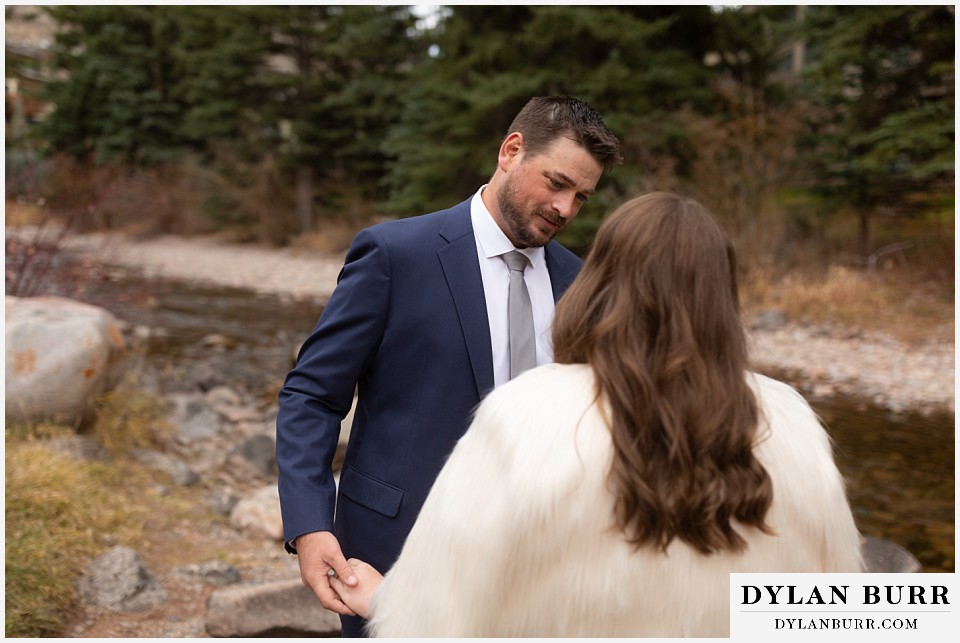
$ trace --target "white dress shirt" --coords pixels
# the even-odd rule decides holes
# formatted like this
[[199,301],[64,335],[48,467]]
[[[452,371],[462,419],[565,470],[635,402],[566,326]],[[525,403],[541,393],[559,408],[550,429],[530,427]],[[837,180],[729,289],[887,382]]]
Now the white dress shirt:
[[498,386],[510,380],[510,367],[508,313],[509,269],[502,258],[503,254],[515,250],[524,254],[530,261],[524,276],[532,304],[536,342],[537,364],[542,365],[553,361],[551,327],[555,305],[549,273],[546,266],[545,253],[543,247],[517,249],[499,227],[482,201],[481,194],[485,185],[480,188],[471,201],[471,218],[474,231],[490,329],[494,372],[494,387]]

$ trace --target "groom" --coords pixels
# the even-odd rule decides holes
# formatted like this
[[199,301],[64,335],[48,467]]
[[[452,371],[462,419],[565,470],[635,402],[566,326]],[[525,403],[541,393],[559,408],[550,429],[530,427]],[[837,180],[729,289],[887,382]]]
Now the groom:
[[[619,142],[592,108],[570,97],[535,97],[518,113],[501,145],[494,174],[471,198],[447,210],[377,225],[359,232],[348,251],[336,288],[280,391],[277,424],[277,457],[286,549],[298,555],[302,579],[326,608],[342,615],[343,636],[362,636],[362,623],[331,589],[328,572],[353,585],[355,580],[346,556],[365,560],[384,574],[394,563],[441,466],[469,424],[471,413],[488,391],[511,378],[508,309],[511,270],[504,255],[516,249],[533,316],[536,365],[551,362],[550,327],[554,304],[575,277],[582,262],[553,239],[594,192],[601,175],[620,161]],[[337,491],[331,468],[342,422],[357,392],[355,417]]]

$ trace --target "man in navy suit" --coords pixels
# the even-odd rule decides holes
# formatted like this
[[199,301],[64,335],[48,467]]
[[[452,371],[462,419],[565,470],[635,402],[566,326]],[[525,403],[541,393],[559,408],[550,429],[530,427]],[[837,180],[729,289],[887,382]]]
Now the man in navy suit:
[[[359,232],[350,247],[336,287],[314,331],[304,343],[280,393],[276,435],[280,493],[286,550],[298,554],[302,580],[314,591],[323,606],[342,615],[343,636],[362,636],[362,622],[341,601],[330,586],[328,574],[336,574],[349,585],[356,581],[346,557],[362,558],[384,573],[392,566],[444,461],[468,426],[473,410],[488,391],[510,378],[507,303],[510,271],[502,255],[518,249],[530,262],[522,276],[529,292],[536,340],[536,364],[552,362],[550,327],[554,304],[578,273],[581,260],[552,239],[594,192],[601,175],[620,161],[619,142],[592,108],[570,97],[536,97],[516,116],[500,148],[495,173],[471,198],[447,210],[377,225]],[[332,467],[342,420],[350,409],[356,390],[357,406],[337,492]]]

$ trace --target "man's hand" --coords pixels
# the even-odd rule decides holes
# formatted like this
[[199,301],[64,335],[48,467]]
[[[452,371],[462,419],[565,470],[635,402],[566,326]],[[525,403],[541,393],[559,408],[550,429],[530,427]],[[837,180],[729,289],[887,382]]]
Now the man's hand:
[[298,537],[295,542],[303,584],[311,588],[324,608],[339,614],[353,616],[357,615],[340,599],[338,594],[331,588],[329,570],[333,570],[341,581],[349,587],[357,585],[357,578],[353,568],[345,559],[338,541],[330,531],[305,533]]

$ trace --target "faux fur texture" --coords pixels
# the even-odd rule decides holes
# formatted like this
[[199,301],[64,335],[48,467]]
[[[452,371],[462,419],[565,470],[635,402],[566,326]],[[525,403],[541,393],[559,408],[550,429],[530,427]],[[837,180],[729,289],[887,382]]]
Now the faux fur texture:
[[756,453],[773,480],[774,500],[767,521],[777,535],[768,536],[752,528],[737,527],[750,546],[744,553],[704,555],[676,540],[664,554],[648,546],[634,551],[614,524],[613,500],[606,483],[612,455],[611,439],[594,402],[594,379],[589,367],[551,364],[530,371],[493,392],[479,408],[474,423],[458,444],[433,487],[398,560],[374,596],[370,634],[389,637],[456,636],[491,637],[729,637],[729,573],[734,572],[855,572],[861,569],[859,538],[827,435],[808,403],[788,385],[759,375],[748,375],[764,414]]

